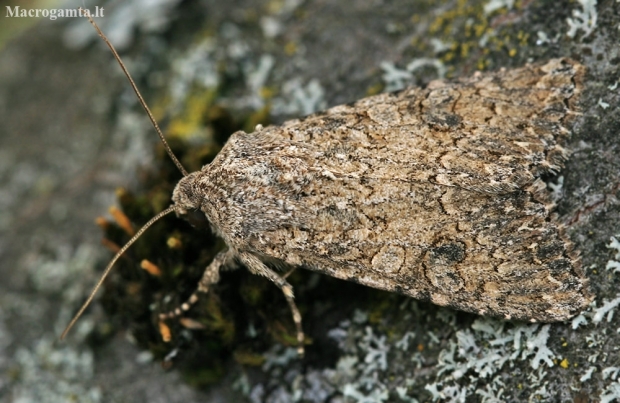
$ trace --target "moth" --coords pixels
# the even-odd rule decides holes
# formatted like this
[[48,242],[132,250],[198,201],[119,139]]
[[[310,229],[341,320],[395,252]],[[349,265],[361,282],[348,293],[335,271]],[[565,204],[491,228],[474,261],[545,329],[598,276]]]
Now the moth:
[[[197,172],[187,173],[171,153],[184,175],[172,194],[172,205],[148,222],[115,256],[84,306],[66,329],[63,337],[88,305],[117,259],[153,222],[172,212],[198,226],[210,226],[228,246],[211,261],[191,298],[171,313],[161,313],[162,321],[182,314],[218,281],[220,269],[239,262],[254,274],[265,276],[283,291],[292,311],[301,350],[304,340],[300,315],[294,301],[292,287],[281,274],[282,269],[300,267],[383,290],[395,292],[467,312],[513,320],[552,322],[569,319],[593,300],[576,250],[551,212],[554,206],[541,176],[559,171],[568,153],[563,146],[570,133],[569,127],[577,112],[577,102],[583,87],[584,66],[567,58],[515,69],[478,74],[451,82],[433,81],[425,88],[409,88],[398,92],[374,96],[277,126],[258,127],[254,133],[235,132],[215,159]],[[128,73],[126,73],[164,143],[164,138]],[[125,70],[113,47],[96,27]]]

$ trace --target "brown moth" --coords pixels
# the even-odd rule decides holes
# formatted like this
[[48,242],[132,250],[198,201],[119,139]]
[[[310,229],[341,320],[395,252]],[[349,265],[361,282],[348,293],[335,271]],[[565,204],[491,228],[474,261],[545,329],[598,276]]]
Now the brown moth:
[[[469,312],[508,319],[547,322],[561,321],[574,316],[593,299],[576,251],[551,213],[554,206],[540,176],[560,169],[568,152],[563,148],[582,88],[585,67],[570,59],[552,59],[548,63],[481,74],[451,82],[434,81],[425,88],[410,88],[399,92],[374,96],[300,119],[246,133],[234,133],[213,162],[188,175],[172,155],[185,176],[173,191],[173,204],[146,224],[111,262],[91,296],[65,331],[64,336],[91,300],[118,257],[156,220],[171,212],[198,225],[209,225],[228,245],[206,269],[196,292],[207,292],[219,279],[219,271],[237,261],[254,273],[269,278],[285,293],[298,329],[298,342],[303,345],[300,315],[294,303],[292,288],[279,272],[284,268],[300,267],[358,283]],[[162,320],[180,315],[197,300],[197,294],[173,312],[161,315]]]

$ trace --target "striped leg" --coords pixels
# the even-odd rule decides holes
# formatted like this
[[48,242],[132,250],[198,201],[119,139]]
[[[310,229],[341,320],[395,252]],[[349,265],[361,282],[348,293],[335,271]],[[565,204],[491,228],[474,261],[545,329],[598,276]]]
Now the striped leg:
[[160,320],[171,319],[179,316],[190,309],[199,299],[198,293],[207,293],[210,286],[217,283],[220,277],[219,272],[223,267],[232,262],[234,255],[231,250],[225,250],[218,253],[207,267],[198,285],[197,289],[189,298],[189,299],[175,309],[166,313],[163,313],[159,315]]
[[293,290],[292,286],[280,275],[266,266],[262,261],[252,254],[246,253],[240,253],[235,257],[248,268],[252,273],[265,276],[281,289],[289,305],[297,330],[298,352],[300,355],[304,355],[304,335],[301,320],[301,315],[294,301]]

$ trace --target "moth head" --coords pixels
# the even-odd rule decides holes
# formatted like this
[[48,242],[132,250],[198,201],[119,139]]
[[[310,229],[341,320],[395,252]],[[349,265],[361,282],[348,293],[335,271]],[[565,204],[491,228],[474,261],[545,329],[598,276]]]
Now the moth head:
[[204,198],[200,196],[201,192],[197,189],[200,172],[194,172],[182,178],[174,189],[172,198],[175,211],[178,217],[186,219],[193,227],[200,228],[208,228],[209,223],[205,214],[201,209],[201,205]]

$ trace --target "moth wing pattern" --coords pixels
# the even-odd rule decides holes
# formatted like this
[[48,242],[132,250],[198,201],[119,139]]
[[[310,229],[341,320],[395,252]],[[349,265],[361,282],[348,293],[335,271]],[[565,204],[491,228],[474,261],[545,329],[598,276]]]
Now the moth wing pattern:
[[570,132],[565,128],[575,109],[575,101],[582,90],[583,66],[566,59],[555,59],[542,66],[527,66],[523,68],[484,74],[480,73],[453,83],[434,81],[425,89],[413,87],[397,93],[389,93],[363,99],[351,105],[344,105],[298,120],[287,121],[282,127],[271,127],[265,132],[292,140],[312,144],[328,152],[336,153],[340,147],[355,152],[355,160],[370,163],[376,160],[371,172],[378,177],[396,177],[408,180],[416,179],[495,193],[504,190],[516,190],[532,182],[534,178],[552,169],[559,169],[566,153],[560,145]]
[[433,82],[425,88],[410,88],[398,93],[378,95],[250,134],[239,132],[233,135],[216,159],[199,172],[188,176],[184,189],[195,189],[194,195],[209,194],[209,199],[196,202],[232,250],[255,255],[265,262],[289,266],[300,266],[336,277],[466,311],[509,319],[550,322],[568,319],[592,300],[579,258],[561,225],[550,217],[553,206],[540,175],[560,169],[567,153],[562,146],[570,133],[567,128],[577,111],[576,102],[582,89],[583,65],[568,59],[554,59],[543,65],[530,65],[517,69],[479,74],[453,82]]

